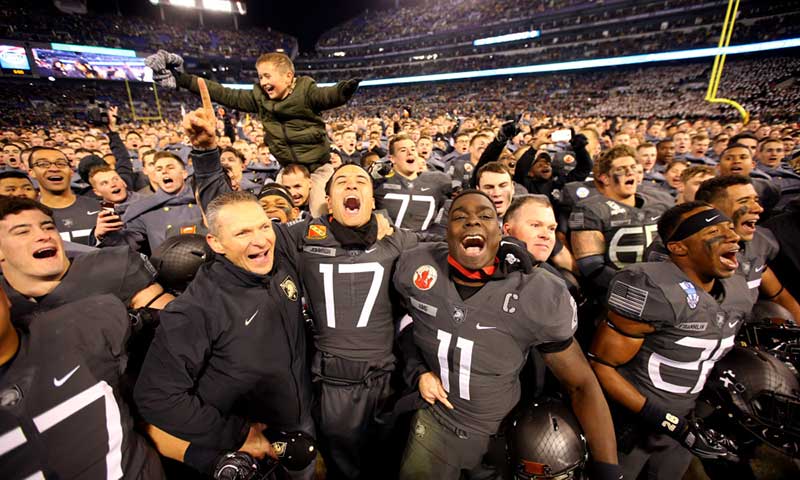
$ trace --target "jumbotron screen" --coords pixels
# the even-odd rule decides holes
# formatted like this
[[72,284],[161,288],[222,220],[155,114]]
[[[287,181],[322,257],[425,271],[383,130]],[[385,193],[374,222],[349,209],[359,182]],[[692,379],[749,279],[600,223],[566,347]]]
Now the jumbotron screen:
[[0,67],[3,73],[15,75],[27,75],[31,73],[29,61],[24,47],[11,45],[0,45]]
[[94,79],[111,80],[152,81],[152,71],[145,67],[143,58],[113,55],[102,53],[68,51],[32,48],[37,74],[44,77]]

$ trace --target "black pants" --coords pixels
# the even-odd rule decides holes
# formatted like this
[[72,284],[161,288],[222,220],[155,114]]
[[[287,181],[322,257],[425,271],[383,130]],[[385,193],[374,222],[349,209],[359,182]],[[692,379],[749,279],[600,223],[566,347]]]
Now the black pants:
[[381,438],[384,434],[379,423],[375,419],[392,395],[390,381],[395,362],[394,357],[376,361],[359,361],[346,359],[322,352],[317,352],[312,365],[312,378],[317,394],[318,403],[316,412],[319,440],[327,466],[329,479],[379,478],[374,476],[381,463]]

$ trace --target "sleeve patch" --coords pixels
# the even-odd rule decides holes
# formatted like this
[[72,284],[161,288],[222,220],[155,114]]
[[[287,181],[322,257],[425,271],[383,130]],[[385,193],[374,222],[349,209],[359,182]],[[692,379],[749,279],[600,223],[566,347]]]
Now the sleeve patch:
[[568,224],[570,229],[583,228],[585,223],[585,216],[583,212],[573,212],[569,218]]
[[649,293],[646,290],[635,287],[621,281],[616,281],[613,286],[609,296],[608,303],[609,307],[614,307],[621,315],[634,319],[641,319]]

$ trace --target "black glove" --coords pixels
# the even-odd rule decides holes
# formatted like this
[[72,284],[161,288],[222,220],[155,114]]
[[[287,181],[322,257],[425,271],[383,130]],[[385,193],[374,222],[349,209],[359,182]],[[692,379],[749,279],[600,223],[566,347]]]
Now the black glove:
[[347,80],[342,83],[341,91],[343,95],[347,98],[351,98],[358,88],[360,83],[363,79],[357,78],[353,79]]
[[588,478],[592,480],[621,480],[623,477],[620,467],[616,464],[612,464],[596,461],[590,463],[589,470],[590,474]]
[[733,461],[738,461],[738,457],[731,450],[735,450],[735,445],[724,436],[704,427],[698,420],[689,421],[681,416],[670,413],[667,409],[648,399],[639,414],[642,419],[659,433],[667,434],[679,442],[692,453],[702,459],[721,459]]
[[497,137],[499,141],[504,143],[514,137],[519,131],[516,124],[516,121],[513,120],[505,123],[501,126],[500,131]]
[[501,240],[498,250],[497,256],[500,262],[500,268],[507,272],[516,270],[520,270],[527,274],[533,272],[534,264],[532,256],[528,251],[525,243],[513,237],[503,236]]
[[581,134],[575,134],[573,129],[572,136],[570,141],[570,145],[572,146],[573,151],[577,152],[579,150],[585,149],[588,144],[588,139],[585,135]]

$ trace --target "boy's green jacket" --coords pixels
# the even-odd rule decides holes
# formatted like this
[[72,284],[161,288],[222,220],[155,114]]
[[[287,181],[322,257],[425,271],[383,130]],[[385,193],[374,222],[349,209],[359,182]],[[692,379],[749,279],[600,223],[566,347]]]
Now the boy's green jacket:
[[[282,166],[292,163],[308,165],[327,162],[329,158],[330,144],[320,112],[343,105],[349,100],[342,92],[343,81],[331,87],[318,87],[312,78],[298,75],[293,92],[283,100],[273,101],[267,96],[258,83],[254,83],[252,90],[240,90],[227,88],[216,82],[205,80],[212,100],[231,109],[257,114],[263,125],[265,133],[265,140],[272,154]],[[177,85],[198,93],[197,76],[180,73],[177,76]]]

